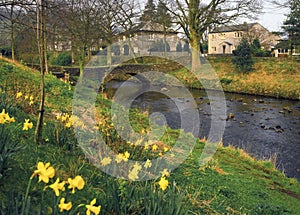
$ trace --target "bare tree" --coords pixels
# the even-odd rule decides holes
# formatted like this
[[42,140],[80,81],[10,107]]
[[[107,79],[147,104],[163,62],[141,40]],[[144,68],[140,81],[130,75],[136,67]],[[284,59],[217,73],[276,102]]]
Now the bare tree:
[[212,0],[208,1],[194,0],[174,0],[169,2],[169,10],[177,20],[178,25],[182,28],[189,42],[191,47],[192,61],[192,71],[196,71],[200,66],[200,41],[203,35],[207,29],[213,25],[223,25],[234,21],[242,17],[246,17],[251,18],[261,10],[261,4],[259,0],[235,0],[231,1],[223,0]]
[[[23,6],[25,5],[25,1],[17,0],[1,0],[0,3],[0,8],[3,8],[2,13],[0,13],[0,17],[5,21],[1,23],[4,24],[4,27],[9,30],[10,43],[12,55],[12,59],[14,62],[15,58],[15,40],[16,34],[15,36],[17,26],[19,23],[19,27],[21,23],[20,17],[24,14],[24,10]],[[29,4],[29,2],[26,3]]]

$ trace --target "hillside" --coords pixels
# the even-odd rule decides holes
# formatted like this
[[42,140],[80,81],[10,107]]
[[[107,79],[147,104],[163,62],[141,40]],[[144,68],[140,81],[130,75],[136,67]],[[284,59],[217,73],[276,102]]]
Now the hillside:
[[[71,125],[71,105],[74,88],[50,75],[46,75],[46,119],[44,127],[44,144],[36,146],[33,142],[33,135],[37,112],[39,92],[39,72],[20,65],[16,65],[0,60],[0,110],[4,109],[16,121],[0,124],[0,143],[4,148],[0,147],[0,155],[4,158],[8,158],[7,162],[0,161],[1,174],[0,179],[0,208],[1,214],[30,214],[56,214],[83,213],[91,207],[85,207],[95,198],[94,206],[101,206],[101,214],[231,214],[299,214],[300,208],[300,183],[295,179],[288,178],[282,173],[273,168],[273,164],[267,161],[258,161],[248,155],[243,151],[229,147],[220,146],[210,162],[203,167],[199,167],[198,160],[205,144],[205,140],[198,140],[194,149],[186,161],[170,173],[149,181],[128,181],[111,177],[101,171],[91,164],[79,147]],[[113,151],[122,155],[122,163],[126,160],[124,156],[129,153],[129,159],[144,160],[159,157],[167,151],[178,137],[178,131],[168,129],[159,142],[147,149],[138,145],[134,145],[123,140],[118,136],[110,117],[110,102],[99,96],[97,107],[99,112],[98,119],[99,129],[106,140],[106,144],[111,147]],[[132,110],[130,114],[133,126],[137,132],[143,133],[149,129],[147,115]],[[55,176],[48,172],[49,183],[38,182],[38,175],[42,172],[37,172],[30,178],[36,169],[38,162],[51,163],[55,170]],[[50,185],[58,178],[62,181],[69,181],[59,191],[59,196],[55,195]],[[58,205],[62,205],[62,197],[68,202],[72,202],[72,209],[66,210],[69,206],[65,205],[64,213],[60,213]],[[84,187],[70,180],[76,176],[81,176],[84,181]],[[27,118],[33,123],[33,128],[26,130],[22,129]],[[147,172],[147,167],[140,167],[136,176],[141,177],[142,172]],[[73,183],[75,194],[68,189]],[[101,162],[105,166],[104,157]],[[12,152],[9,148],[17,151]]]

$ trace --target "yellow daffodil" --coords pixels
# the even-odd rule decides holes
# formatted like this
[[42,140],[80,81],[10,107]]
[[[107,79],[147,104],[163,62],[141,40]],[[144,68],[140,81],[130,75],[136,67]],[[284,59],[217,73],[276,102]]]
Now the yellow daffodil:
[[0,124],[4,124],[5,123],[7,118],[7,113],[6,115],[5,110],[4,108],[0,114]]
[[164,152],[168,152],[169,150],[169,148],[165,147],[164,148]]
[[150,168],[152,165],[151,161],[148,159],[147,160],[144,165],[145,168]]
[[102,159],[101,164],[103,166],[109,165],[111,162],[111,158],[109,157],[105,157],[107,158]]
[[61,115],[56,115],[56,119],[59,120],[61,119]]
[[130,153],[126,151],[123,155],[123,153],[119,153],[115,159],[117,163],[120,163],[122,161],[127,162],[129,157],[130,157]]
[[15,122],[11,120],[14,120],[14,118],[9,118],[11,117],[7,114],[9,113],[4,113],[6,112],[4,108],[0,114],[0,124],[4,124],[6,122]]
[[63,212],[64,210],[68,211],[71,210],[72,206],[72,203],[71,202],[65,203],[65,198],[63,198],[60,200],[60,204],[58,206],[60,210],[60,212]]
[[170,175],[170,174],[167,169],[164,169],[162,172],[162,177],[166,176],[167,177],[171,176]]
[[124,154],[124,159],[127,159],[128,160],[130,156],[130,154],[127,150]]
[[96,203],[96,199],[93,199],[90,203],[89,205],[86,205],[87,211],[86,210],[86,215],[90,215],[91,213],[91,212],[95,214],[96,215],[98,215],[100,213],[101,207],[102,206],[94,206]]
[[129,172],[128,177],[129,179],[135,181],[133,180],[137,180],[139,178],[138,175],[138,170],[134,168]]
[[123,159],[123,154],[119,153],[116,157],[115,159],[117,163],[120,163]]
[[34,101],[32,100],[30,100],[29,104],[30,106],[34,104]]
[[158,155],[160,156],[163,156],[163,153],[161,152],[160,151]]
[[56,196],[59,196],[59,192],[60,190],[63,191],[65,190],[65,184],[66,182],[64,181],[60,183],[59,184],[60,179],[58,178],[57,178],[56,182],[50,185],[49,187],[54,191]]
[[139,163],[136,162],[133,167],[135,169],[139,171],[143,168],[142,167]]
[[43,162],[39,162],[37,166],[37,171],[36,169],[31,177],[32,179],[35,175],[39,175],[39,182],[44,181],[42,182],[47,183],[49,182],[49,178],[53,178],[55,175],[55,169],[49,165],[51,164],[49,163],[44,164]]
[[25,95],[24,99],[26,100],[30,97],[28,95]]
[[152,151],[156,151],[158,148],[158,146],[156,144],[152,146]]
[[83,189],[83,188],[85,184],[85,183],[82,177],[81,176],[77,176],[73,179],[69,178],[68,181],[69,185],[68,188],[71,189],[72,189],[72,193],[74,194],[75,192],[76,187],[79,190]]
[[31,95],[29,99],[31,100],[29,101],[33,101],[34,99],[32,95]]
[[167,189],[169,183],[168,180],[165,179],[165,177],[161,177],[160,181],[158,183],[160,187],[163,191]]
[[137,180],[139,178],[138,175],[139,171],[143,168],[142,167],[139,163],[136,162],[133,167],[133,169],[129,172],[128,177],[130,180]]
[[72,123],[71,122],[67,122],[65,125],[66,128],[70,128],[72,125]]
[[21,97],[22,97],[23,93],[22,95],[22,92],[18,92],[16,96],[17,99]]
[[12,116],[9,120],[10,124],[11,123],[15,122],[15,118],[13,117]]
[[31,121],[29,119],[25,119],[24,126],[23,125],[23,130],[27,130],[32,128],[33,127],[33,123],[28,121]]

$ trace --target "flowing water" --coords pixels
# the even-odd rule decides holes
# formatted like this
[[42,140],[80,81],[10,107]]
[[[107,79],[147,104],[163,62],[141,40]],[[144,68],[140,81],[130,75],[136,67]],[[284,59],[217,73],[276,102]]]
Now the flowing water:
[[[276,162],[277,168],[285,172],[287,176],[296,178],[300,181],[300,101],[269,98],[257,96],[225,93],[228,118],[224,118],[226,125],[222,140],[224,146],[232,145],[245,150],[252,155],[260,159],[271,159]],[[156,112],[163,113],[170,128],[180,128],[180,113],[173,100],[179,100],[188,108],[192,102],[182,97],[173,98],[169,98],[164,94],[163,90],[167,90],[178,91],[179,96],[181,90],[177,88],[171,88],[167,89],[163,89],[161,93],[155,92],[148,92],[139,96],[132,102],[132,106],[140,109],[143,111],[148,110],[150,114]],[[198,106],[200,121],[200,138],[207,137],[209,132],[211,120],[211,111],[210,102],[205,91],[201,90],[189,89],[189,90]],[[110,96],[120,87],[123,82],[112,81],[106,85],[106,91]],[[127,81],[122,90],[138,87],[138,83],[131,82]]]

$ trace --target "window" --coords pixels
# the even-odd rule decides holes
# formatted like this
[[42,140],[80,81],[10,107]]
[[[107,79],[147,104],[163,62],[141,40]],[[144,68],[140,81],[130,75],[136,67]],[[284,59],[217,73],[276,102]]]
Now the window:
[[212,47],[212,51],[216,52],[217,48],[216,47]]
[[243,37],[243,33],[241,32],[235,32],[235,36],[236,38]]
[[216,37],[217,36],[213,34],[212,37],[212,39],[215,39]]
[[221,39],[225,39],[226,38],[226,34],[225,33],[221,33],[219,34],[220,38]]

